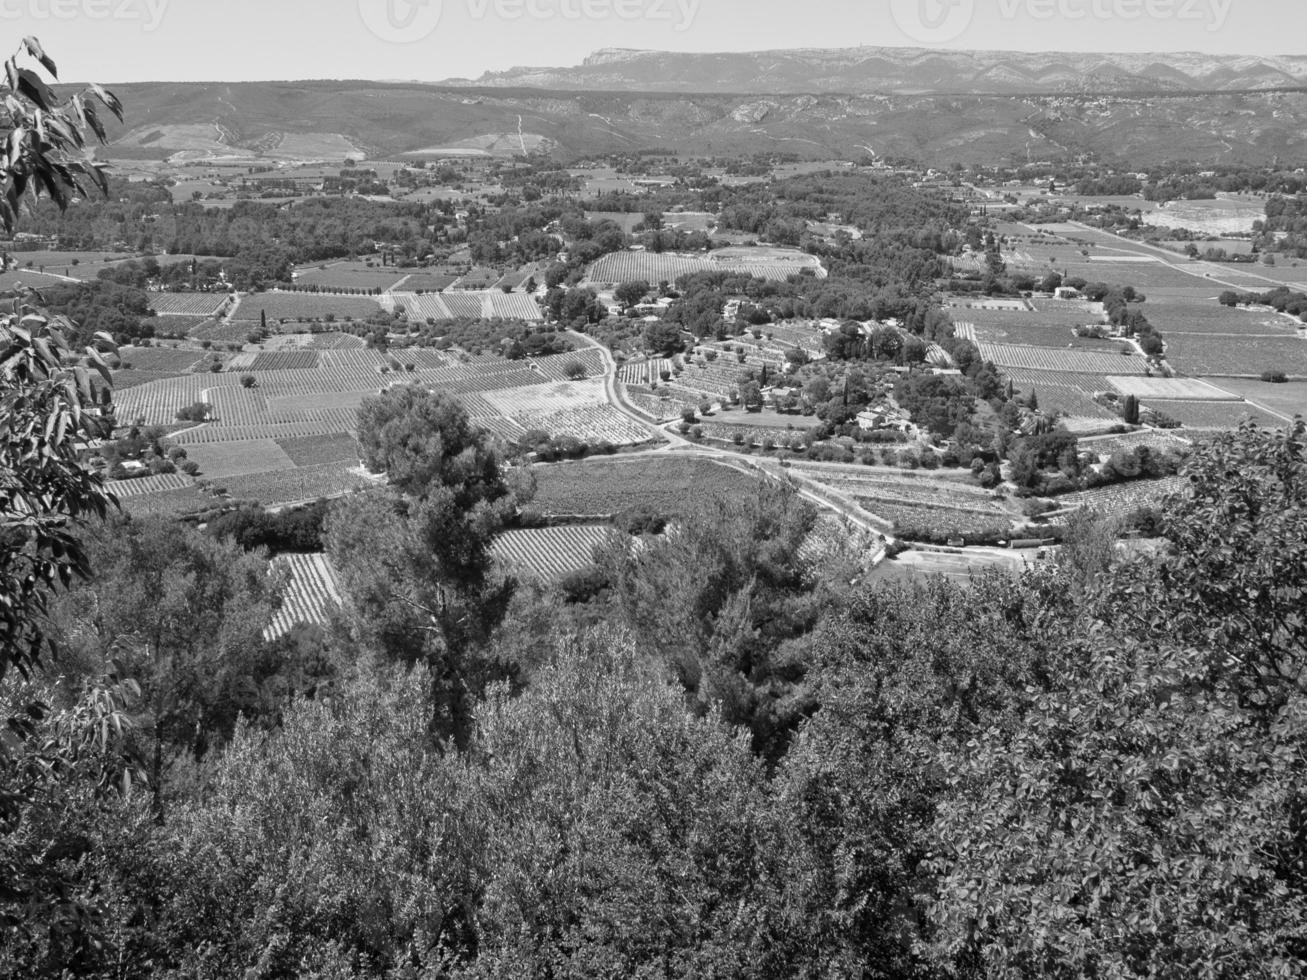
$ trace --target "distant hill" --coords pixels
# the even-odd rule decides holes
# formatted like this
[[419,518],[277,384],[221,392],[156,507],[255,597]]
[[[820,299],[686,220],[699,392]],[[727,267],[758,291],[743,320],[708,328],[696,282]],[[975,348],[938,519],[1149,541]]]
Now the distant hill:
[[1197,53],[1135,54],[1035,53],[872,47],[841,49],[798,49],[737,53],[681,53],[619,49],[599,50],[578,66],[567,68],[516,68],[483,76],[473,82],[450,81],[443,83],[515,88],[526,86],[556,90],[763,94],[828,93],[857,94],[952,94],[956,95],[1187,92],[1231,92],[1307,85],[1307,56],[1222,56]]
[[458,87],[366,82],[130,83],[114,87],[126,105],[127,125],[112,129],[113,144],[101,155],[120,160],[342,161],[347,155],[392,160],[412,152],[508,155],[542,151],[566,159],[602,153],[668,148],[685,154],[729,156],[782,150],[808,159],[855,158],[869,153],[936,166],[960,163],[1014,164],[1079,156],[1140,166],[1177,161],[1216,163],[1300,163],[1307,159],[1307,92],[1231,92],[1218,94],[974,96],[923,95],[656,93]]

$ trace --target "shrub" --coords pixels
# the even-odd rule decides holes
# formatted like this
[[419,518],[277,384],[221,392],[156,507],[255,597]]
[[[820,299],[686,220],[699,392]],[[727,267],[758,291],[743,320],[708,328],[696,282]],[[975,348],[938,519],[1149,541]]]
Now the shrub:
[[1268,370],[1262,373],[1261,378],[1263,382],[1275,384],[1282,384],[1287,383],[1287,377],[1284,371]]
[[243,388],[249,389],[254,387],[256,383],[256,380],[254,376],[249,374],[241,375],[240,383]]

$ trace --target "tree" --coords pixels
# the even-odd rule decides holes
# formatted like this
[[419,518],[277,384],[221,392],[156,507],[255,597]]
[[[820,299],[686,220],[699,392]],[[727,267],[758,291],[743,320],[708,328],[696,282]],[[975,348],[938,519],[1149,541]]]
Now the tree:
[[740,390],[742,402],[747,411],[754,412],[761,411],[764,403],[761,388],[756,381],[749,381],[742,385]]
[[640,302],[650,291],[650,285],[646,280],[624,282],[617,287],[614,294],[616,299],[626,308],[631,308]]
[[141,692],[141,729],[156,815],[163,819],[167,768],[179,751],[199,758],[230,735],[240,714],[256,719],[278,706],[263,682],[278,671],[263,663],[263,632],[281,603],[281,587],[262,555],[251,555],[176,521],[149,518],[106,522],[88,534],[87,547],[95,577],[58,602],[55,619],[60,629],[60,666],[66,673],[115,674],[135,681]]
[[389,474],[392,487],[406,496],[374,492],[341,501],[329,514],[323,537],[341,572],[354,614],[354,631],[366,646],[389,658],[425,665],[432,683],[432,732],[440,742],[465,750],[469,742],[473,701],[486,684],[503,675],[501,666],[482,660],[481,653],[507,609],[515,584],[498,573],[490,549],[494,535],[512,519],[532,488],[510,486],[491,435],[472,426],[463,408],[451,395],[403,386],[365,400],[359,414],[359,438],[368,468]]
[[475,429],[460,402],[447,393],[409,385],[389,389],[364,401],[360,409],[358,437],[364,463],[373,473],[385,473],[397,490],[414,497],[426,497],[440,488],[454,492],[455,504],[469,510],[482,501],[494,504],[509,494],[493,439],[483,430]]
[[1140,425],[1140,405],[1138,397],[1134,395],[1128,395],[1125,400],[1123,410],[1123,419],[1127,425]]

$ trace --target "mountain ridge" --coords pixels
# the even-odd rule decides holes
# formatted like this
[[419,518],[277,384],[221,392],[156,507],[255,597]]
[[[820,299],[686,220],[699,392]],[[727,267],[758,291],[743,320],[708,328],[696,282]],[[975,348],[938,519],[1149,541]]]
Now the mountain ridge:
[[880,94],[1003,95],[1238,91],[1307,86],[1307,55],[1216,55],[1199,52],[1159,53],[1115,53],[981,51],[863,46],[848,48],[806,48],[735,52],[688,53],[626,48],[600,48],[572,67],[522,66],[486,73],[476,79],[447,79],[436,84],[453,87],[508,88],[737,94],[744,92],[773,95],[826,94],[872,95]]

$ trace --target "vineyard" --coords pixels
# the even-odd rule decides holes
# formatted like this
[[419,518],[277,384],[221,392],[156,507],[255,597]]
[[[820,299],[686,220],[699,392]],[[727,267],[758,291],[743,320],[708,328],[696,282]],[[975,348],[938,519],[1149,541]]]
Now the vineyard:
[[658,422],[669,422],[680,418],[685,408],[692,407],[688,402],[674,398],[628,391],[625,396],[626,400],[639,411]]
[[1153,430],[1143,430],[1136,432],[1081,440],[1079,446],[1082,452],[1090,452],[1105,458],[1117,452],[1134,450],[1144,445],[1154,451],[1187,453],[1193,446],[1188,440],[1166,433]]
[[1154,505],[1167,496],[1183,492],[1190,485],[1184,477],[1172,477],[1167,479],[1137,481],[1071,494],[1059,499],[1059,503],[1070,508],[1087,508],[1113,514],[1126,514],[1141,507]]
[[272,561],[272,569],[287,574],[287,582],[281,606],[264,635],[265,639],[272,641],[290,632],[295,626],[303,624],[326,625],[331,615],[341,604],[341,591],[338,576],[328,557],[323,554],[296,554],[279,556]]
[[243,297],[233,319],[238,321],[259,322],[262,313],[273,323],[281,321],[308,321],[366,319],[383,311],[380,303],[373,298],[352,296],[268,292],[247,295]]
[[185,489],[194,485],[190,477],[177,473],[143,477],[135,479],[105,482],[108,491],[120,499],[124,499],[141,495],[158,493],[163,491]]
[[351,435],[331,435],[285,439],[278,441],[278,445],[296,466],[306,466],[325,463],[347,462],[355,463],[359,460],[360,452],[358,444]]
[[504,293],[498,290],[419,294],[406,292],[392,293],[396,306],[402,306],[409,321],[416,323],[462,319],[504,319],[537,322],[542,319],[541,310],[532,296],[524,293]]
[[159,316],[215,317],[223,309],[230,299],[229,295],[224,293],[150,293],[150,305]]
[[618,378],[623,384],[655,387],[662,383],[662,376],[664,372],[670,376],[675,367],[675,362],[670,359],[653,359],[634,363],[629,363],[622,366],[619,370]]
[[603,382],[599,380],[587,380],[576,382],[564,382],[547,385],[543,384],[506,390],[483,392],[480,397],[501,415],[510,417],[536,413],[551,413],[602,406],[608,402]]
[[[242,364],[241,368],[254,372],[290,370],[311,370],[319,367],[320,360],[317,352],[310,350],[293,351],[289,350],[271,352],[260,352],[252,359],[247,368]],[[234,362],[231,369],[235,369]]]
[[493,555],[519,577],[546,583],[557,582],[569,574],[592,565],[595,548],[602,546],[614,530],[606,525],[580,525],[509,531],[497,537],[492,550]]
[[826,271],[816,258],[797,251],[767,250],[756,258],[746,257],[749,250],[738,249],[722,253],[684,254],[641,252],[616,252],[600,258],[590,269],[586,281],[595,284],[615,285],[639,279],[653,284],[664,281],[675,283],[680,277],[701,272],[724,272],[755,277],[773,281],[782,281],[809,269],[819,278],[826,278]]
[[554,436],[566,435],[574,437],[591,446],[602,443],[614,445],[632,445],[649,441],[653,434],[648,427],[631,419],[612,406],[604,405],[595,407],[572,409],[550,413],[537,413],[513,417],[512,420],[525,429],[540,429]]
[[570,353],[534,359],[531,363],[548,381],[562,381],[569,380],[568,370],[578,363],[584,370],[584,378],[602,377],[607,369],[603,352],[595,348],[587,348]]
[[985,343],[978,344],[981,356],[1003,368],[1012,367],[1037,370],[1105,375],[1147,374],[1147,361],[1143,357],[1085,351]]

